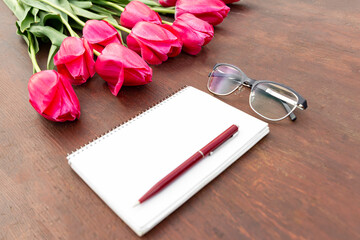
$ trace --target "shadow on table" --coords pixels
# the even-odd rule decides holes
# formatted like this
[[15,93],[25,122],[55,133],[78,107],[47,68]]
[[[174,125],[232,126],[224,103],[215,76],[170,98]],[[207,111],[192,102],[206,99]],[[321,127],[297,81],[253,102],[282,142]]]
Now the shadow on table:
[[249,6],[248,4],[240,3],[232,3],[234,4],[229,4],[228,7],[230,7],[230,13],[229,11],[230,15],[232,13],[245,13],[250,12],[253,8],[253,6]]

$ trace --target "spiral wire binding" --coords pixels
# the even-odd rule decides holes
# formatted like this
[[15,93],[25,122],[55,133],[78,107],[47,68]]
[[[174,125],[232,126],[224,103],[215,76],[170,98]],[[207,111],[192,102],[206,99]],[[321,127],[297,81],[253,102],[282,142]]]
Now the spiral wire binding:
[[101,135],[95,138],[91,141],[76,149],[70,153],[67,154],[68,164],[72,165],[71,164],[70,159],[84,151],[84,150],[89,148],[118,131],[122,128],[125,127],[140,117],[143,116],[151,111],[152,111],[164,103],[168,101],[173,98],[181,92],[182,92],[189,86],[185,85],[169,95],[155,103],[151,106],[144,110],[140,112],[131,118],[125,121],[118,125]]

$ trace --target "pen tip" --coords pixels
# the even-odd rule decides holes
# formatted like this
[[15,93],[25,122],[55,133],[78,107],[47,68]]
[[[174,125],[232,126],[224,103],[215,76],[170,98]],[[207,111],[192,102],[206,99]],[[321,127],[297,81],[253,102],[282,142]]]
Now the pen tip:
[[133,205],[133,207],[135,207],[139,205],[141,203],[138,201],[137,200],[136,204]]

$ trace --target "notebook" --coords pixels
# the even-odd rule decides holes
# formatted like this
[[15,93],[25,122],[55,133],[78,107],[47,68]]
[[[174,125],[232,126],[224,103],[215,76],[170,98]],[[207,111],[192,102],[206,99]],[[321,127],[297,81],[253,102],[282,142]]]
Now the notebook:
[[[70,154],[67,158],[71,167],[84,181],[137,235],[142,236],[170,214],[217,176],[266,135],[269,131],[268,124],[245,113],[198,89],[189,86],[184,88],[137,116]],[[143,203],[134,207],[137,200],[157,182],[233,124],[239,125],[238,133],[215,150],[212,155],[202,159],[161,191]]]

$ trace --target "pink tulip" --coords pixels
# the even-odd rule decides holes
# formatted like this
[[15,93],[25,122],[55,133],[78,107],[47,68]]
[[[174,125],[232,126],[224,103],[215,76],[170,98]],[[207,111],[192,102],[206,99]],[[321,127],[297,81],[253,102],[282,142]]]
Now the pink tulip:
[[201,47],[205,45],[210,42],[214,35],[214,30],[213,26],[189,13],[184,13],[175,20],[172,26],[179,34],[181,39],[183,43],[183,50],[191,55],[195,55],[199,53],[201,49]]
[[53,70],[46,70],[34,74],[30,79],[28,84],[29,96],[29,101],[36,111],[44,117],[49,120],[59,122],[72,121],[80,117],[80,108],[79,101],[71,85],[68,80],[64,79],[62,75],[57,72]]
[[142,58],[136,53],[120,44],[112,43],[107,46],[103,51],[101,55],[98,57],[95,65],[96,71],[108,84],[109,88],[113,95],[117,95],[122,85],[127,86],[132,86],[143,85],[148,83],[152,81],[152,70]]
[[143,21],[149,22],[157,24],[161,24],[162,22],[161,18],[158,13],[154,11],[144,3],[137,1],[131,1],[130,3],[126,5],[125,9],[121,15],[120,20],[120,24],[123,26],[131,29],[132,28],[136,25],[136,23]]
[[95,68],[94,70],[95,63],[93,59],[93,51],[86,39],[81,38],[71,37],[66,37],[62,43],[58,52],[54,57],[54,62],[57,67],[59,73],[65,77],[69,80],[71,84],[78,85],[86,82],[88,78],[93,76],[95,73]]
[[160,64],[168,59],[168,57],[174,57],[178,55],[181,51],[182,44],[178,37],[170,31],[163,27],[159,25],[152,23],[144,22],[140,22],[136,24],[127,38],[127,43],[129,48],[142,55],[143,59],[150,64]]
[[83,36],[90,44],[94,49],[101,53],[102,51],[108,44],[113,43],[120,43],[121,45],[121,39],[120,35],[116,29],[110,24],[107,22],[103,20],[88,20],[85,25],[83,29]]
[[229,6],[226,6],[224,2],[220,0],[177,0],[176,4],[176,8],[175,19],[185,13],[190,13],[203,20],[206,21],[212,25],[216,25],[220,24],[227,15],[230,10]]
[[176,5],[176,0],[159,0],[159,3],[164,7],[171,7]]
[[222,0],[225,4],[229,4],[240,1],[241,0]]

